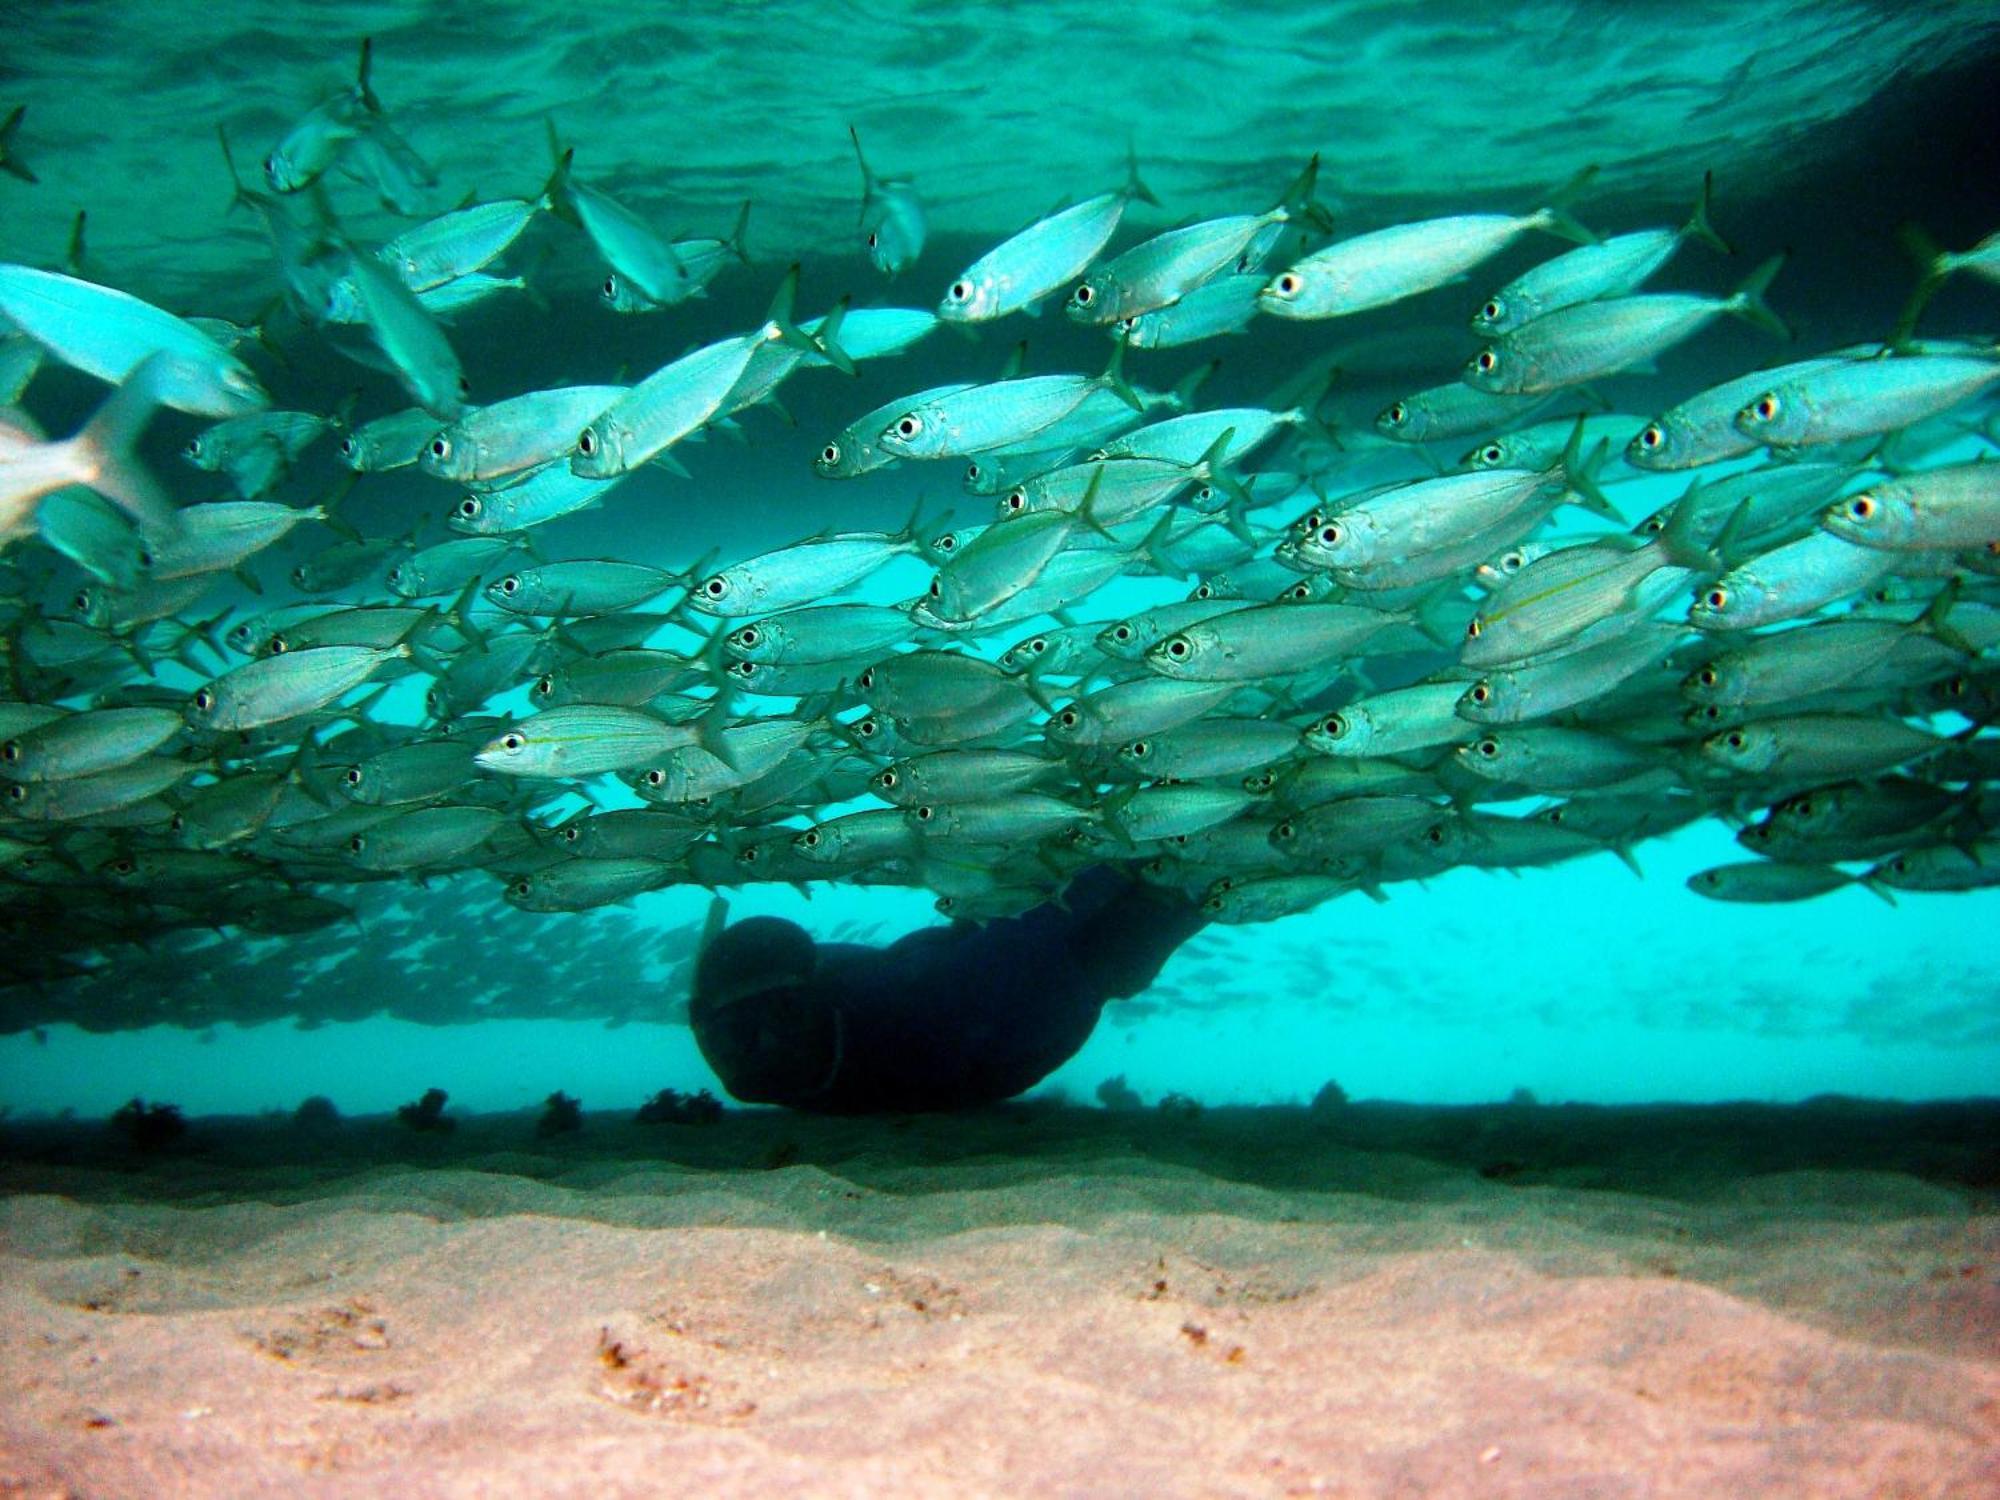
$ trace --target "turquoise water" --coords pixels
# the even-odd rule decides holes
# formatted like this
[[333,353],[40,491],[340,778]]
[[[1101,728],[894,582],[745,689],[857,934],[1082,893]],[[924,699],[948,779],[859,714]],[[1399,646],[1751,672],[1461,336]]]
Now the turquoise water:
[[[253,163],[301,111],[347,75],[356,37],[375,37],[375,90],[440,180],[435,205],[535,190],[548,170],[544,120],[553,115],[588,178],[671,232],[722,234],[747,196],[753,267],[726,270],[707,298],[648,318],[617,318],[594,297],[599,269],[581,235],[543,223],[514,258],[549,306],[496,301],[453,326],[475,400],[657,364],[759,317],[785,264],[801,261],[801,306],[931,305],[958,268],[1056,203],[1115,185],[1128,141],[1164,207],[1133,219],[1113,248],[1183,219],[1265,207],[1316,149],[1340,235],[1434,213],[1521,208],[1587,163],[1600,175],[1578,214],[1611,231],[1679,221],[1704,170],[1735,260],[1686,249],[1661,284],[1722,291],[1777,249],[1792,257],[1771,296],[1806,354],[1886,332],[1913,279],[1893,232],[1913,220],[1960,248],[2000,225],[2000,170],[1980,126],[2000,25],[1963,6],[1679,6],[1645,14],[1541,4],[1446,22],[1400,6],[687,6],[670,22],[536,5],[287,7],[78,4],[10,13],[0,107],[28,106],[16,149],[41,183],[0,178],[0,262],[58,262],[76,209],[89,211],[86,273],[183,312],[252,319],[279,288],[256,216],[231,216],[215,126]],[[1727,828],[1708,822],[1639,849],[1643,881],[1608,854],[1518,875],[1462,870],[1264,925],[1206,931],[1047,1085],[1083,1102],[1114,1073],[1151,1098],[1176,1089],[1213,1102],[1300,1101],[1334,1078],[1353,1096],[1433,1101],[1794,1099],[1830,1092],[1917,1098],[1990,1092],[2000,1070],[1992,947],[2000,895],[1906,896],[1893,908],[1857,887],[1796,907],[1728,907],[1694,897],[1685,877],[1736,855]],[[709,893],[673,888],[608,914],[534,918],[502,904],[490,876],[459,873],[417,889],[361,888],[359,924],[288,940],[203,932],[103,950],[91,976],[0,991],[0,1102],[18,1111],[104,1112],[137,1092],[199,1113],[280,1108],[322,1092],[351,1112],[386,1109],[437,1083],[466,1108],[519,1108],[563,1087],[593,1107],[630,1105],[659,1088],[713,1086],[684,1028],[686,965]],[[1021,337],[1033,372],[1097,368],[1105,344],[1050,311],[865,366],[858,381],[807,371],[731,439],[678,449],[691,480],[647,470],[595,511],[541,529],[543,556],[617,556],[669,566],[746,556],[828,527],[896,526],[914,506],[978,515],[950,472],[913,465],[836,487],[806,467],[828,432],[906,390],[992,375]],[[1467,308],[1556,245],[1523,242],[1461,284],[1335,324],[1272,324],[1220,342],[1204,404],[1259,402],[1307,368],[1335,368],[1334,429],[1363,432],[1386,401],[1448,378],[1469,351]],[[934,919],[928,893],[821,883],[732,891],[732,912],[789,915],[822,936],[882,940]],[[887,287],[858,251],[850,122],[878,167],[913,179],[933,231],[918,265]],[[1650,414],[1709,382],[1782,356],[1762,332],[1728,323],[1599,392],[1615,411]],[[328,411],[356,389],[364,418],[404,404],[389,380],[337,359],[296,326],[259,363],[283,404]],[[450,491],[419,475],[368,480],[345,515],[371,537],[435,522]],[[256,562],[263,600],[228,582],[200,612],[268,607],[290,569],[325,541],[300,532]],[[1995,327],[1994,288],[1965,279],[1932,304],[1925,331],[1970,336]],[[48,431],[67,431],[102,395],[93,381],[51,370],[27,400]],[[333,188],[346,228],[365,240],[405,227],[346,181]],[[1182,594],[1186,585],[1123,579],[1092,601],[1104,618]],[[175,451],[199,424],[167,416],[147,439],[154,470],[190,484]],[[1674,476],[1621,482],[1618,507],[1635,519],[1680,493]],[[1137,359],[1145,381],[1165,385],[1209,357],[1205,346]],[[916,594],[928,569],[907,559],[868,585],[883,603]],[[323,446],[282,492],[303,504],[338,472]],[[170,665],[159,680],[191,689],[200,677]]]

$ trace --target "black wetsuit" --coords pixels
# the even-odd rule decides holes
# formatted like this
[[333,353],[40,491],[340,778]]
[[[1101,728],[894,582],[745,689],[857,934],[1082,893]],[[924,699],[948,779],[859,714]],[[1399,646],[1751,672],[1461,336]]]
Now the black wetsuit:
[[1196,905],[1175,893],[1139,884],[1107,866],[1078,876],[1061,898],[1012,918],[921,929],[881,949],[855,944],[815,944],[795,923],[754,917],[725,929],[700,957],[691,1003],[691,1022],[699,1047],[729,1092],[740,1100],[829,1113],[909,1112],[956,1109],[998,1101],[1026,1090],[1074,1054],[1091,1034],[1105,1000],[1137,994],[1151,983],[1174,950],[1203,925]]

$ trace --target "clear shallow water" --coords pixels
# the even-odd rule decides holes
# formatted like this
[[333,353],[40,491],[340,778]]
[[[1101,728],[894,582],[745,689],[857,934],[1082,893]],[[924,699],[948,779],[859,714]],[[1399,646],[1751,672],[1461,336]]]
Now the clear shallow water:
[[[1891,231],[1912,218],[1959,246],[2000,223],[1992,144],[1974,130],[1993,63],[1994,29],[1957,7],[1678,7],[1639,18],[1564,5],[1509,10],[1503,20],[1441,25],[1396,7],[1162,8],[702,7],[668,25],[534,8],[329,7],[304,26],[279,9],[74,5],[13,17],[0,101],[30,106],[19,148],[43,184],[0,183],[0,261],[58,257],[74,207],[90,210],[90,253],[106,279],[186,310],[249,316],[276,288],[261,234],[246,215],[227,221],[216,124],[253,160],[300,109],[343,78],[359,33],[376,36],[376,89],[442,178],[441,197],[531,191],[547,169],[543,119],[553,111],[590,177],[676,230],[720,232],[749,195],[756,269],[728,272],[707,301],[651,319],[616,319],[595,303],[593,263],[578,237],[545,225],[524,255],[553,310],[469,317],[455,335],[480,399],[659,360],[758,316],[783,263],[803,257],[808,309],[841,295],[922,305],[982,247],[1049,207],[1114,181],[1128,134],[1166,207],[1140,227],[1266,204],[1317,147],[1344,232],[1418,213],[1515,205],[1593,161],[1602,187],[1579,210],[1612,229],[1677,219],[1702,170],[1718,174],[1717,221],[1739,249],[1728,265],[1691,250],[1668,273],[1671,285],[1722,288],[1773,249],[1794,252],[1773,298],[1809,350],[1883,331],[1909,283]],[[1353,896],[1301,919],[1201,938],[1056,1081],[1079,1098],[1117,1071],[1149,1095],[1177,1088],[1218,1100],[1301,1099],[1330,1076],[1356,1094],[1463,1101],[1528,1087],[1543,1099],[1802,1097],[1830,1090],[1912,1096],[1987,1091],[2000,1071],[1990,948],[2000,897],[1910,897],[1895,911],[1854,890],[1790,910],[1701,903],[1680,881],[1731,852],[1713,825],[1647,848],[1644,884],[1607,856],[1517,878],[1460,871],[1376,906]],[[0,1041],[0,1103],[96,1111],[140,1091],[198,1110],[262,1107],[325,1091],[352,1109],[384,1108],[434,1081],[473,1107],[515,1107],[560,1086],[602,1105],[706,1081],[679,1029],[676,976],[706,893],[642,897],[630,916],[532,920],[498,904],[486,879],[462,876],[322,943],[203,938],[87,982],[5,997],[9,1027],[57,1026],[45,1047],[26,1031]],[[694,482],[644,474],[605,508],[546,529],[544,551],[684,563],[713,549],[737,557],[829,525],[897,525],[917,502],[969,511],[948,477],[915,469],[829,487],[804,469],[825,433],[900,391],[991,371],[1023,335],[1035,370],[1094,366],[1103,343],[1047,317],[990,327],[975,346],[943,336],[850,382],[807,375],[783,392],[796,427],[757,413],[746,442],[682,450]],[[1338,365],[1337,418],[1358,428],[1389,398],[1447,377],[1466,352],[1465,304],[1550,250],[1527,244],[1474,279],[1378,315],[1227,340],[1205,400],[1256,400],[1311,363]],[[888,293],[853,249],[852,121],[879,167],[913,176],[933,212],[933,246]],[[1762,334],[1730,326],[1603,392],[1618,410],[1649,413],[1706,381],[1777,356]],[[887,936],[930,919],[926,900],[896,891],[747,891],[735,907]],[[358,386],[364,416],[403,404],[388,384],[295,339],[273,381],[281,402],[326,408]],[[436,484],[395,478],[357,494],[357,525],[399,531],[442,508]],[[1991,289],[1966,285],[1939,298],[1927,327],[1970,333],[1996,324]],[[96,400],[91,383],[56,374],[34,396],[53,428]],[[87,1040],[59,1027],[81,1008],[105,1027],[170,1016],[190,1029]],[[204,1031],[229,1015],[353,1019],[325,1030]],[[336,197],[362,235],[396,228],[345,184]],[[1143,377],[1165,384],[1207,356],[1192,350],[1148,362]],[[192,427],[167,420],[149,442],[162,473]],[[385,996],[397,1012],[461,1026],[414,1029],[363,1020]],[[1634,516],[1679,492],[1672,484],[1619,491]],[[258,569],[275,580],[315,544],[301,537]],[[884,599],[910,594],[908,572],[880,581]]]

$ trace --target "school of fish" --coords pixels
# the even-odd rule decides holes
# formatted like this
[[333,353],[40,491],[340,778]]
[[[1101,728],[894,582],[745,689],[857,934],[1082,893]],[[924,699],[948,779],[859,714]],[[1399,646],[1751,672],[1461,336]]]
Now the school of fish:
[[[1318,199],[1317,157],[1263,206],[1134,237],[1127,211],[1154,201],[1129,155],[1120,185],[1067,203],[952,274],[929,257],[922,200],[862,155],[859,249],[894,289],[936,283],[929,306],[879,306],[866,286],[815,318],[797,315],[798,267],[779,277],[758,327],[713,330],[657,370],[474,404],[448,328],[466,307],[538,294],[513,247],[545,218],[592,247],[606,308],[640,317],[699,299],[718,275],[752,276],[742,213],[728,239],[673,239],[583,176],[551,126],[552,174],[540,193],[422,215],[441,186],[373,90],[368,44],[355,83],[310,107],[247,175],[222,139],[237,201],[267,231],[280,312],[248,325],[166,311],[67,268],[0,265],[0,972],[0,985],[55,980],[170,931],[306,934],[346,918],[343,888],[477,871],[525,912],[581,912],[668,887],[826,881],[924,888],[948,917],[980,921],[1047,901],[1082,867],[1113,860],[1191,896],[1215,922],[1257,923],[1465,866],[1517,869],[1613,853],[1706,817],[1732,822],[1745,855],[1689,881],[1718,901],[1793,902],[1858,883],[1881,895],[1999,886],[2000,470],[1988,403],[2000,384],[1993,340],[1916,333],[1927,293],[1949,275],[2000,281],[2000,233],[1960,253],[1923,245],[1919,290],[1878,344],[1801,352],[1768,299],[1776,258],[1715,296],[1644,289],[1687,245],[1727,254],[1702,194],[1685,224],[1608,234],[1587,226],[1588,172],[1524,213],[1470,213],[1345,233]],[[953,324],[984,324],[1043,307],[1107,335],[1102,367],[1050,374],[988,369],[857,412],[838,432],[795,437],[802,486],[928,463],[991,517],[980,524],[829,532],[736,560],[544,556],[535,527],[620,498],[619,483],[807,376],[835,381]],[[1465,280],[1523,241],[1551,256],[1472,306],[1469,358],[1380,412],[1372,432],[1330,429],[1315,385],[1271,405],[1203,406],[1203,365],[1156,389],[1136,373],[1160,349],[1194,354],[1264,318],[1324,323]],[[1655,412],[1607,413],[1590,390],[1733,317],[1768,333],[1773,361]],[[274,317],[399,383],[409,405],[387,412],[277,410],[267,392]],[[302,453],[335,444],[354,484],[411,467],[436,479],[435,540],[357,533],[335,495],[282,494]],[[104,383],[102,405],[74,434],[50,436],[22,408],[43,371],[61,364]],[[361,185],[411,226],[379,246],[350,241],[331,207],[334,180]],[[134,456],[159,407],[209,419],[171,477]],[[31,212],[33,124],[16,108],[0,127],[8,213]],[[258,555],[303,526],[327,539],[285,581],[255,579]],[[1646,515],[1620,493],[1661,474],[1685,479],[1678,500]],[[914,599],[868,587],[910,558],[930,574]],[[1113,580],[1151,588],[1149,608],[1103,603]],[[229,498],[194,499],[193,471],[219,476]]]

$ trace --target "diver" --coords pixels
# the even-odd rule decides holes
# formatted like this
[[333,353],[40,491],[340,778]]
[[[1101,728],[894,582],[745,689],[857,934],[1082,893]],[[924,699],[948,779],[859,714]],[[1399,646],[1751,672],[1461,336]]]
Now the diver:
[[1176,891],[1145,885],[1107,865],[1079,875],[1061,896],[1015,917],[919,929],[884,947],[818,942],[793,921],[760,915],[720,928],[721,901],[711,908],[711,931],[697,960],[689,1017],[697,1044],[728,1092],[739,1100],[830,1114],[937,1112],[994,1103],[1025,1091],[1074,1055],[1095,1029],[1104,1002],[1137,994],[1152,983],[1171,954],[1204,924],[1196,904]]

